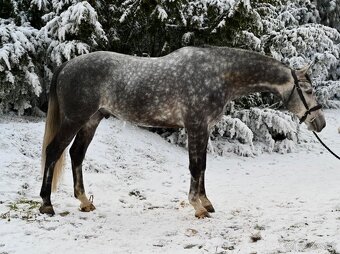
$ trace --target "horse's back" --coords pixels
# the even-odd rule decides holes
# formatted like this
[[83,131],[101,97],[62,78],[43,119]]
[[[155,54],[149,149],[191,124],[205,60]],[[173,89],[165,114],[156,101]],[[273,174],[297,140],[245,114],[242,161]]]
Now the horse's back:
[[111,52],[96,52],[77,57],[69,61],[60,72],[57,83],[57,93],[65,116],[73,119],[87,117],[95,113],[98,109],[102,108],[107,112],[120,118],[143,125],[155,126],[165,126],[178,127],[183,125],[180,106],[176,100],[178,89],[171,88],[170,81],[164,82],[160,82],[165,69],[159,58],[145,58],[137,57]]
[[111,114],[126,120],[142,125],[168,127],[184,127],[186,122],[195,118],[205,118],[218,115],[223,108],[225,100],[225,92],[222,85],[223,81],[221,73],[212,49],[204,49],[188,47],[180,49],[166,56],[157,58],[137,57],[111,52],[96,52],[77,57],[69,61],[61,72],[58,79],[58,93],[64,107],[66,116],[73,117],[84,114],[94,114],[98,109],[103,108]]

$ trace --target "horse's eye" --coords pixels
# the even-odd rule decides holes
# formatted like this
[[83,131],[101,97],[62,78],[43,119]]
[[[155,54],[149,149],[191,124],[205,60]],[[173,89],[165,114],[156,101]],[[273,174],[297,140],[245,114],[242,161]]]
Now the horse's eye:
[[313,94],[313,89],[311,88],[307,89],[304,91],[308,94]]

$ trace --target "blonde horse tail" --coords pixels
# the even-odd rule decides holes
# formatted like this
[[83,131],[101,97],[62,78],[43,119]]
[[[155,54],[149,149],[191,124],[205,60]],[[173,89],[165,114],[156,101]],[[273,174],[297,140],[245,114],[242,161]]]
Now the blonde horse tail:
[[[59,73],[64,66],[63,64],[56,72],[53,77],[51,83],[49,99],[47,116],[45,125],[45,129],[42,147],[41,165],[42,171],[44,174],[46,159],[46,151],[47,147],[52,141],[59,129],[60,128],[61,120],[59,105],[58,98],[57,99],[56,89],[57,77]],[[52,183],[52,191],[56,191],[57,187],[58,180],[59,180],[63,172],[65,157],[65,150],[55,164]]]

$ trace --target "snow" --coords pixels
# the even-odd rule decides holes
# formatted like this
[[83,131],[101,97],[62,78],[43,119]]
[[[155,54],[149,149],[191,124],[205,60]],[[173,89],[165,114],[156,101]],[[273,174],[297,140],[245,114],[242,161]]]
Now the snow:
[[37,10],[46,10],[49,3],[49,1],[45,0],[31,0],[31,6],[35,6],[34,5],[39,9]]
[[325,107],[328,108],[340,108],[340,101],[336,100],[333,99],[337,98],[340,98],[340,81],[325,81],[324,83],[323,81],[324,86],[320,86],[317,92],[318,101]]
[[28,27],[22,26],[20,27],[15,25],[14,23],[7,24],[7,23],[0,19],[0,41],[2,45],[0,51],[0,59],[5,63],[8,70],[10,71],[12,66],[19,63],[19,59],[25,56],[25,54],[32,53],[36,53],[35,47],[39,45],[40,41],[36,39],[32,40],[37,34],[37,30],[31,27],[27,26]]
[[168,14],[167,13],[161,5],[157,5],[155,9],[152,13],[151,15],[157,14],[156,13],[157,11],[158,15],[159,16],[157,16],[159,20],[163,22],[164,21],[168,18]]
[[57,64],[57,65],[61,65],[64,61],[64,59],[69,60],[76,56],[76,55],[80,55],[89,53],[90,48],[88,44],[74,40],[70,41],[68,41],[62,42],[54,41],[50,44],[51,52],[51,60]]
[[79,29],[79,25],[85,20],[92,24],[96,33],[104,38],[104,32],[100,24],[97,20],[97,14],[91,5],[88,2],[84,1],[69,7],[66,11],[61,13],[60,16],[57,16],[47,23],[45,27],[44,26],[45,33],[55,36],[61,41],[65,41],[65,35],[68,33],[72,34],[76,34]]
[[251,32],[246,31],[242,31],[241,35],[242,34],[246,39],[244,40],[247,41],[248,46],[253,49],[259,51],[261,48],[261,40],[257,37]]
[[[95,212],[83,213],[77,210],[79,203],[73,196],[72,177],[69,161],[66,167],[64,177],[57,192],[52,195],[56,216],[39,215],[35,201],[40,201],[39,193],[41,184],[40,167],[40,152],[44,126],[43,119],[2,116],[0,120],[0,162],[1,174],[0,197],[0,253],[201,253],[340,253],[340,215],[340,164],[317,143],[313,141],[312,136],[302,125],[304,138],[310,145],[293,153],[283,154],[265,153],[255,157],[242,157],[230,154],[229,158],[208,154],[206,178],[207,193],[217,210],[210,219],[199,220],[194,217],[194,211],[186,199],[189,186],[188,154],[185,149],[168,143],[158,135],[114,119],[104,120],[99,126],[84,163],[84,177],[86,192],[94,196]],[[340,110],[326,110],[327,126],[320,135],[326,143],[339,154],[340,148]]]
[[34,93],[38,96],[39,96],[42,90],[40,83],[39,78],[37,74],[28,70],[25,71],[26,78],[32,86],[33,90]]
[[189,44],[191,39],[193,38],[194,34],[193,32],[187,32],[183,34],[182,39],[182,43],[183,45],[187,45]]
[[11,66],[9,60],[9,55],[10,49],[9,51],[9,46],[6,45],[0,49],[0,59],[2,59],[5,63],[9,71],[10,69],[11,71]]

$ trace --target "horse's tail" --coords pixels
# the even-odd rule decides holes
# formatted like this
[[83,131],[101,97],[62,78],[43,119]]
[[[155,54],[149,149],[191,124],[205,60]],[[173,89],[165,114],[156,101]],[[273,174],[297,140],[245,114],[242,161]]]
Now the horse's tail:
[[[47,117],[46,119],[44,136],[43,140],[41,162],[42,172],[44,172],[46,159],[46,148],[51,142],[55,136],[60,127],[61,119],[58,99],[57,97],[56,88],[58,75],[65,64],[61,65],[54,74],[52,80],[50,87],[50,92],[49,97]],[[64,151],[56,163],[54,169],[52,184],[52,191],[56,191],[58,181],[61,176],[63,170],[65,157],[65,153]]]

